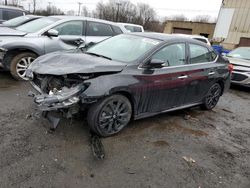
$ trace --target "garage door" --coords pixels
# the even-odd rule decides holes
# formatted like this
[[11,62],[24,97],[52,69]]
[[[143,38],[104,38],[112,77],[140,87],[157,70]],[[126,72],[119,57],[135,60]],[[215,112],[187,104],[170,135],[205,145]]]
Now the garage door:
[[173,28],[173,33],[186,34],[192,34],[192,29],[182,28]]
[[240,39],[239,46],[250,46],[250,38],[241,37]]

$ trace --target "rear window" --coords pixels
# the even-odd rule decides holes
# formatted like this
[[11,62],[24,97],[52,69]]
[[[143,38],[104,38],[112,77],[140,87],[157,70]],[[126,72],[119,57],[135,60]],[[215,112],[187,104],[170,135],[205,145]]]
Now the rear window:
[[125,25],[124,27],[131,32],[142,32],[142,31],[141,27],[135,26]]
[[95,22],[88,22],[87,27],[87,36],[113,36],[113,32],[111,26],[107,24]]
[[112,28],[114,32],[114,35],[122,34],[123,33],[121,29],[117,26],[113,26],[112,24]]
[[23,16],[23,12],[22,11],[14,10],[2,10],[2,16],[3,20],[8,20],[21,16]]

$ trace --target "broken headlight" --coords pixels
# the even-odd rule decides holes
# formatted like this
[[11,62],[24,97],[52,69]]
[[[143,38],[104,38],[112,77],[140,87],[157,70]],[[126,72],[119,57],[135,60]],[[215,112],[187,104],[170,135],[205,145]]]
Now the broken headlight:
[[65,108],[75,104],[79,102],[79,93],[87,88],[87,86],[83,84],[79,84],[75,86],[70,88],[64,87],[60,90],[57,90],[55,87],[53,90],[49,91],[49,94],[42,94],[35,96],[34,101],[37,104],[40,109],[44,111],[49,110],[55,110],[61,108]]

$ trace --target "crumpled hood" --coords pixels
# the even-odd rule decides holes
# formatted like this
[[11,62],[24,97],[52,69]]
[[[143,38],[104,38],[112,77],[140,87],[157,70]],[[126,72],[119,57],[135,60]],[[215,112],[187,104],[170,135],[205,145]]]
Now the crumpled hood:
[[98,57],[82,53],[82,52],[77,53],[63,52],[53,52],[55,53],[50,53],[45,55],[38,58],[30,65],[28,69],[35,73],[42,74],[61,75],[77,73],[88,73],[109,72],[117,72],[122,71],[126,64],[121,62],[113,61],[100,57]]
[[20,31],[7,27],[0,27],[0,36],[25,36],[27,33]]

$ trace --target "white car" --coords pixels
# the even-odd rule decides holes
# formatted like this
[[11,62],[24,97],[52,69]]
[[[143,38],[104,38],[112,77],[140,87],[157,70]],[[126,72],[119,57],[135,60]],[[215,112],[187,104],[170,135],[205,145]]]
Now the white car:
[[176,35],[186,37],[187,37],[200,41],[205,43],[210,46],[211,46],[211,44],[208,39],[208,38],[205,37],[200,35],[194,35],[180,34],[173,34]]
[[144,30],[143,26],[135,24],[127,23],[116,23],[121,27],[122,27],[129,32],[144,32]]
[[234,67],[232,74],[231,83],[248,87],[250,87],[250,47],[240,47],[233,50],[224,56],[230,61],[230,62]]

